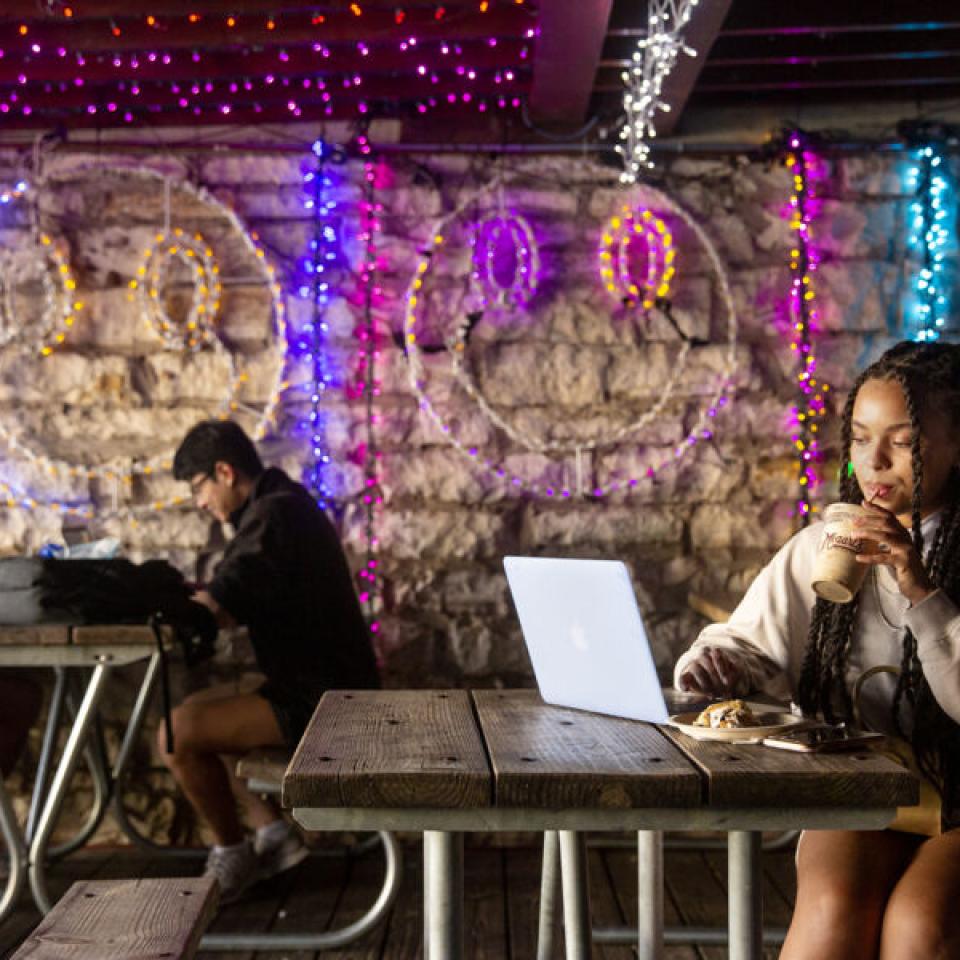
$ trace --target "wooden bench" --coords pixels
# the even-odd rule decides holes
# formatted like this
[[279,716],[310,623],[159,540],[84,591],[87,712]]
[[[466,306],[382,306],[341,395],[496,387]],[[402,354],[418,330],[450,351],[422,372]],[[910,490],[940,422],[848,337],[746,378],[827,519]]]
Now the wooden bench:
[[13,956],[12,960],[140,960],[146,957],[168,960],[187,960],[195,956],[201,936],[215,913],[219,896],[216,882],[213,878],[193,877],[189,878],[133,879],[75,882]]

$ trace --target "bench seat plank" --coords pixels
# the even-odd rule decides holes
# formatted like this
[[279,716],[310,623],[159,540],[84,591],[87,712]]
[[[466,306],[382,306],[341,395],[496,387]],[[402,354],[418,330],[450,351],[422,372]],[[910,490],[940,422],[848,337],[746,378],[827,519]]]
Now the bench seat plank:
[[[894,761],[868,750],[839,755],[804,753],[775,749],[757,744],[740,744],[694,739],[675,729],[662,727],[663,732],[703,771],[707,782],[707,803],[712,806],[751,807],[777,806],[834,807],[893,807],[918,803],[918,779]],[[850,772],[850,759],[856,760],[857,770]]]
[[595,808],[694,807],[701,803],[702,783],[698,770],[653,725],[554,706],[545,706],[537,690],[499,691],[473,691],[477,713],[494,772],[495,806],[558,809],[585,807]]
[[181,878],[86,881],[75,882],[17,951],[12,960],[139,960],[162,957],[166,960],[187,960],[194,957],[201,937],[216,909],[218,896],[216,881],[211,878]]
[[284,747],[263,747],[250,751],[239,759],[236,769],[236,774],[239,779],[248,780],[255,780],[267,783],[281,784],[287,767],[291,759],[290,750]]
[[468,693],[461,690],[437,691],[425,690],[335,691],[324,693],[282,781],[284,807],[342,807],[461,808],[490,807],[492,792],[492,778]]

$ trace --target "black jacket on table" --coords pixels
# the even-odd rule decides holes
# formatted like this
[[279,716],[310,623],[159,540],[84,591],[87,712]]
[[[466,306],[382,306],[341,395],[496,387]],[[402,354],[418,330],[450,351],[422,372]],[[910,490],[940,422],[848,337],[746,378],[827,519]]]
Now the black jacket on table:
[[313,706],[323,691],[333,688],[377,688],[380,684],[373,650],[343,550],[334,527],[306,489],[277,468],[267,469],[257,478],[249,500],[230,517],[236,531],[208,587],[210,594],[237,622],[247,626],[259,669],[267,676],[270,700]]

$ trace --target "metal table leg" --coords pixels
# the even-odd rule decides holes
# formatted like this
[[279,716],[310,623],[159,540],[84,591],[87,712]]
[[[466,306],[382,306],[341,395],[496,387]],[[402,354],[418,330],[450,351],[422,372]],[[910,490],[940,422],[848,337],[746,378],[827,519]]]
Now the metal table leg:
[[2,776],[0,776],[0,829],[9,858],[9,871],[0,900],[0,923],[7,916],[18,900],[26,879],[26,854],[24,841],[21,835],[12,804],[3,782]]
[[32,842],[41,808],[47,792],[62,710],[66,696],[67,672],[65,667],[54,667],[55,681],[48,710],[47,716],[25,831],[26,840],[28,844]]
[[58,766],[55,773],[38,821],[36,832],[30,845],[29,862],[29,878],[34,900],[40,910],[45,913],[50,910],[51,904],[46,887],[45,869],[47,848],[66,790],[80,754],[83,748],[110,670],[110,664],[100,662],[93,670]]
[[[93,797],[85,821],[73,837],[61,844],[48,847],[46,855],[49,862],[60,859],[85,845],[100,825],[108,808],[111,791],[111,786],[105,766],[102,750],[91,743],[89,737],[83,752],[85,763],[90,774]],[[94,726],[98,723],[95,717]]]
[[664,953],[663,899],[664,881],[663,852],[663,833],[659,831],[639,831],[637,835],[638,867],[638,914],[637,947],[639,960],[662,960]]
[[559,830],[565,949],[566,960],[589,960],[592,945],[586,839],[583,833]]
[[462,960],[464,953],[463,922],[464,895],[463,880],[463,833],[440,831],[425,831],[423,835],[424,851],[424,928],[425,960]]
[[159,678],[163,660],[159,652],[154,652],[149,659],[132,712],[111,773],[113,785],[112,815],[123,832],[134,845],[148,852],[187,859],[201,859],[207,855],[207,849],[179,848],[157,843],[140,833],[130,821],[123,803],[123,785],[127,766],[137,742]]
[[557,830],[550,830],[543,833],[543,847],[538,927],[537,949],[536,960],[550,960],[553,956],[553,936],[559,861],[559,838]]
[[[71,719],[76,717],[76,708],[71,698],[71,678],[67,667],[53,667],[56,679],[50,702],[25,831],[26,844],[30,845],[36,832],[37,821],[46,798],[54,765],[54,756],[59,735],[64,704],[72,710]],[[98,749],[88,742],[84,748],[85,761],[90,772],[93,791],[93,799],[86,820],[76,834],[68,840],[54,847],[49,847],[46,854],[49,861],[59,859],[84,845],[100,824],[109,798],[110,786],[104,766],[102,749]]]
[[761,960],[763,935],[762,884],[760,856],[762,835],[755,831],[730,831],[729,836],[728,863],[729,960]]

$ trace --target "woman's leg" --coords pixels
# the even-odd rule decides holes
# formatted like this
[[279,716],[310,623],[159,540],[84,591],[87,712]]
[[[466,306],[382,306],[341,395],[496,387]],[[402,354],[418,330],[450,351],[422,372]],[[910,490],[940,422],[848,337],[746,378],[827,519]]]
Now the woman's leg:
[[890,894],[908,866],[922,838],[888,831],[805,831],[801,837],[797,859],[798,890],[795,909],[780,960],[876,960],[885,908]]
[[960,829],[925,841],[891,894],[883,920],[879,960],[960,960]]

